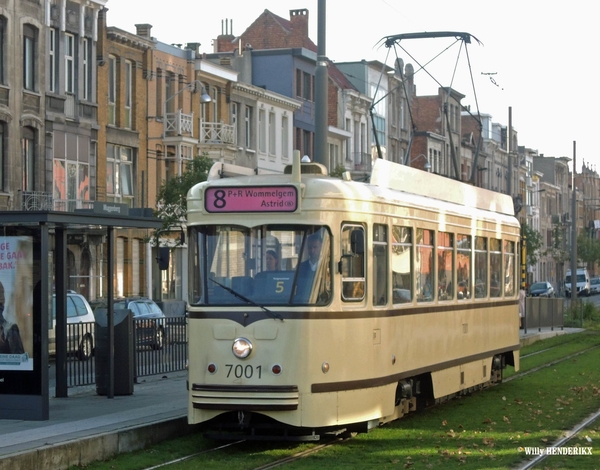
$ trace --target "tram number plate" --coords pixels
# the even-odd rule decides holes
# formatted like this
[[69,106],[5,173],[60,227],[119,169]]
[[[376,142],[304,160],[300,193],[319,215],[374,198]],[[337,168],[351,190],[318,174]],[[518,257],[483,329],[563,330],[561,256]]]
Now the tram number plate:
[[236,365],[230,364],[226,364],[226,370],[227,378],[238,378],[236,379],[244,378],[249,379],[253,378],[262,379],[262,366],[242,365],[240,364]]

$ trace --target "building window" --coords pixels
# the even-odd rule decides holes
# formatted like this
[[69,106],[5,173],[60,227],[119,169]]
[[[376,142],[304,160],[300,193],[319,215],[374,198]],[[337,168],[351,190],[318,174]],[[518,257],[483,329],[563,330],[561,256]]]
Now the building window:
[[218,88],[216,87],[212,87],[210,91],[211,100],[210,104],[212,112],[212,114],[211,118],[212,122],[218,122],[218,100],[219,102],[218,93]]
[[132,208],[134,194],[133,185],[134,163],[134,149],[129,147],[122,147],[111,144],[107,144],[107,199],[111,202],[119,202],[127,204]]
[[287,116],[282,116],[282,127],[281,131],[282,139],[282,158],[290,158],[289,149],[289,144],[290,146],[289,137],[289,130],[288,126],[289,120]]
[[83,80],[82,87],[82,100],[90,100],[91,93],[90,86],[92,82],[91,76],[92,68],[90,63],[91,49],[91,41],[87,38],[83,38],[82,43],[82,76]]
[[269,114],[268,130],[269,136],[269,148],[268,150],[269,154],[273,156],[276,155],[276,118],[275,113],[271,112]]
[[266,131],[267,133],[265,110],[260,108],[258,117],[259,125],[259,145],[258,149],[260,153],[266,153]]
[[55,130],[54,134],[53,179],[53,190],[54,206],[56,210],[72,212],[76,209],[89,208],[89,202],[91,198],[90,169],[89,161],[93,156],[95,146],[91,144],[88,137],[74,135]]
[[309,73],[305,72],[303,74],[303,93],[302,97],[308,101],[312,101],[312,89],[311,85],[312,83],[311,76]]
[[6,39],[6,18],[0,15],[0,84],[5,84],[5,76],[6,62],[5,64],[6,53],[5,49],[7,40]]
[[65,37],[65,52],[64,50],[65,58],[65,92],[71,94],[75,93],[75,36],[66,32]]
[[57,46],[58,32],[55,28],[51,28],[49,32],[49,42],[48,46],[49,54],[49,63],[48,76],[49,80],[48,84],[50,92],[57,92],[57,82],[58,66],[57,62],[58,58],[58,48]]
[[307,72],[304,72],[296,68],[296,97],[304,99],[308,101],[313,101],[314,80],[314,76]]
[[251,123],[252,117],[252,107],[246,106],[245,109],[245,147],[247,148],[251,148],[251,131],[252,127]]
[[23,25],[23,82],[25,90],[35,91],[36,77],[36,71],[35,67],[36,61],[37,37],[37,29],[30,25]]
[[109,56],[108,65],[109,66],[108,73],[109,74],[108,81],[108,124],[114,126],[116,123],[116,67],[117,69],[116,58],[113,56]]
[[21,142],[22,162],[22,189],[25,191],[33,191],[35,188],[35,141],[35,129],[28,127],[24,127],[22,130]]
[[238,109],[238,103],[233,102],[231,105],[231,124],[234,130],[237,132]]
[[132,79],[133,67],[132,62],[126,60],[125,65],[125,77],[124,82],[125,94],[124,99],[125,117],[124,128],[132,129]]

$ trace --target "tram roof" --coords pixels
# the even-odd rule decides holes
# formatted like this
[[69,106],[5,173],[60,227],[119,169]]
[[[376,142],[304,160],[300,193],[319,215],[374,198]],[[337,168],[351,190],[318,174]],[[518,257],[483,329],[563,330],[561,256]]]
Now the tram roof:
[[442,176],[425,172],[421,170],[380,159],[374,162],[370,180],[370,184],[384,188],[392,189],[465,206],[514,216],[514,205],[512,199],[509,195],[504,194],[471,185]]
[[[460,207],[477,209],[510,217],[515,217],[513,199],[508,195],[489,190],[386,160],[378,159],[374,161],[372,171],[368,182],[353,181],[348,178],[337,179],[327,177],[327,169],[322,165],[311,163],[300,164],[299,159],[295,159],[294,164],[289,166],[284,174],[265,173],[242,167],[220,163],[216,163],[211,170],[207,181],[191,189],[188,195],[188,203],[202,198],[197,192],[207,185],[224,186],[240,186],[273,185],[291,183],[307,183],[305,196],[310,192],[313,197],[317,194],[327,194],[332,197],[338,191],[347,198],[351,193],[344,191],[344,186],[352,187],[356,190],[362,186],[366,191],[351,192],[356,197],[377,198],[375,188],[396,193],[401,199],[403,194],[423,198],[422,203],[434,207],[435,200]],[[382,197],[392,197],[392,193]]]

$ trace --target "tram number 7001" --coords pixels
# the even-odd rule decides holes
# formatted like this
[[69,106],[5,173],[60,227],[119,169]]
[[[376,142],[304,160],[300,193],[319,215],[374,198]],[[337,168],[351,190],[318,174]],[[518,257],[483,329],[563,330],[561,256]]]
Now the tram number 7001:
[[226,364],[227,372],[227,378],[245,378],[249,379],[254,377],[254,378],[262,379],[262,366],[242,365],[240,364],[236,365],[230,364]]

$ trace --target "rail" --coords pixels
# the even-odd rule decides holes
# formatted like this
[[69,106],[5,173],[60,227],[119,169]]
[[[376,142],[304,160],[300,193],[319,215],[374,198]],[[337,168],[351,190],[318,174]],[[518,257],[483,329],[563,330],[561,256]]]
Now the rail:
[[[187,362],[187,318],[182,316],[153,320],[151,324],[148,320],[133,319],[133,332],[131,340],[133,341],[134,380],[137,381],[140,377],[163,374],[185,370]],[[68,358],[66,366],[68,387],[91,385],[96,384],[96,359],[93,355],[95,351],[87,353],[85,343],[83,339],[87,334],[95,338],[95,322],[85,323],[67,324],[67,344]],[[117,361],[124,359],[116,357]]]

